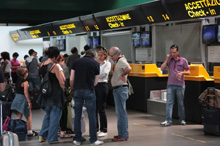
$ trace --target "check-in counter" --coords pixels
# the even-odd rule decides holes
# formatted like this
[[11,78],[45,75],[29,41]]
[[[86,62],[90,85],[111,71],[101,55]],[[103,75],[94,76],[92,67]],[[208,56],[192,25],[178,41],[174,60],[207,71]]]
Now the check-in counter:
[[214,80],[215,88],[220,89],[220,66],[214,66],[214,75],[213,73],[214,77],[213,76]]
[[[185,93],[185,97],[184,101],[185,107],[186,121],[189,121],[195,123],[201,123],[202,121],[202,107],[199,103],[198,96],[208,87],[214,87],[214,81],[209,75],[203,65],[190,65],[190,75],[185,75],[184,79],[185,81],[186,86]],[[177,110],[173,110],[173,115],[176,119],[177,118],[178,112]],[[174,109],[177,109],[177,107],[174,107]],[[174,105],[177,106],[177,104]]]

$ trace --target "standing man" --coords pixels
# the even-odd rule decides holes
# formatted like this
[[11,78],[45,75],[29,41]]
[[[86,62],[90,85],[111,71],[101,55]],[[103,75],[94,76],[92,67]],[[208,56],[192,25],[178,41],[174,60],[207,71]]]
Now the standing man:
[[109,55],[112,59],[112,60],[116,62],[116,64],[114,72],[112,77],[111,82],[113,89],[113,93],[115,104],[116,115],[118,119],[117,124],[118,131],[118,135],[113,137],[112,141],[127,141],[128,139],[128,121],[126,107],[126,101],[128,98],[128,88],[127,77],[131,70],[131,68],[126,59],[121,53],[121,50],[117,47],[112,47],[109,51]]
[[167,90],[167,95],[166,114],[166,120],[159,125],[164,126],[171,126],[172,124],[172,112],[174,103],[175,95],[176,95],[178,103],[178,112],[179,120],[181,125],[186,125],[185,118],[184,99],[185,83],[184,79],[184,75],[189,75],[190,73],[189,69],[188,62],[185,58],[179,56],[179,47],[176,45],[172,45],[170,48],[170,54],[167,55],[166,59],[162,65],[161,64],[161,69],[162,71],[166,69],[166,66],[168,66],[169,72]]
[[83,140],[81,130],[81,122],[82,108],[84,103],[84,101],[86,106],[89,120],[89,129],[90,141],[91,145],[99,145],[103,144],[103,142],[98,140],[97,139],[96,107],[96,99],[94,86],[96,86],[98,82],[100,69],[99,64],[95,59],[95,53],[93,50],[89,49],[90,50],[85,51],[85,56],[81,58],[76,60],[73,64],[73,65],[71,69],[70,84],[73,91],[74,90],[75,112],[74,128],[75,136],[75,140],[72,142],[76,145],[80,145]]
[[67,61],[66,59],[66,64],[69,69],[69,74],[71,71],[71,69],[72,65],[76,59],[80,58],[80,54],[79,56],[78,51],[76,47],[73,47],[71,50],[72,55],[68,56]]

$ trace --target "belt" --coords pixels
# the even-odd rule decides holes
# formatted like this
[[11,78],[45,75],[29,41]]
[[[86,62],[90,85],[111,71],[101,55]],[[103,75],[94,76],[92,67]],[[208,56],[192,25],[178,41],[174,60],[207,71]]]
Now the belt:
[[115,89],[116,89],[120,87],[128,87],[128,85],[119,85],[121,86],[116,86],[112,88]]

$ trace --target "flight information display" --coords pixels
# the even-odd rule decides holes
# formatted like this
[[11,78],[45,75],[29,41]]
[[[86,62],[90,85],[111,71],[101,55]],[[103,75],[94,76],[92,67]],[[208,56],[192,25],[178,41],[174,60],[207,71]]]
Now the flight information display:
[[17,31],[19,35],[22,39],[23,40],[28,39],[27,35],[26,35],[25,31],[19,30],[17,30]]
[[24,30],[26,34],[28,39],[31,39],[44,37],[48,36],[47,32],[45,30],[42,26],[35,26],[33,27],[22,29],[23,32]]
[[86,31],[85,30],[83,24],[81,23],[79,17],[75,18],[74,18],[58,21],[52,23],[53,28],[56,33],[56,35],[63,35],[77,33]]
[[43,24],[42,26],[46,32],[47,34],[47,36],[56,36],[57,34],[53,27],[52,28],[52,24],[50,23],[45,23],[47,24]]
[[93,15],[88,15],[84,16],[80,16],[80,19],[84,26],[86,31],[99,31],[99,26],[97,24],[95,19]]
[[17,31],[10,31],[10,35],[14,42],[15,40],[15,42],[22,39]]
[[156,2],[152,2],[141,5],[141,7],[143,11],[145,16],[145,21],[146,19],[147,23],[156,23],[170,21],[171,19],[171,18],[163,6],[161,2],[162,1],[154,1]]
[[95,13],[94,15],[99,27],[100,27],[101,30],[112,29],[117,28],[128,27],[133,26],[146,24],[145,17],[142,11],[141,10],[140,6],[131,6],[133,7],[129,7],[116,10],[112,10],[103,12]]
[[196,18],[212,16],[220,15],[220,1],[218,0],[179,0],[162,0],[162,2],[165,6],[168,12],[174,20],[179,20]]

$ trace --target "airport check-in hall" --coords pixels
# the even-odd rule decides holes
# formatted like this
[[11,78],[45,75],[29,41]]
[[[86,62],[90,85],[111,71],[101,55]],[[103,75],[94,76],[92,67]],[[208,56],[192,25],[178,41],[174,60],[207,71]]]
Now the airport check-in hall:
[[[73,17],[67,14],[68,18],[63,18],[53,17],[58,19],[56,20],[38,22],[34,25],[25,26],[8,29],[7,34],[13,49],[9,48],[1,51],[17,52],[21,54],[19,61],[24,61],[22,57],[26,54],[21,48],[27,48],[31,49],[32,41],[36,47],[35,52],[41,53],[51,46],[57,47],[62,55],[67,54],[71,55],[71,48],[77,47],[79,54],[83,51],[83,47],[87,45],[94,50],[98,46],[102,46],[108,50],[114,47],[118,47],[127,61],[131,69],[127,76],[129,83],[128,99],[126,101],[126,106],[128,121],[128,136],[119,140],[113,136],[117,135],[118,124],[115,97],[115,91],[118,86],[112,86],[111,80],[114,79],[114,71],[118,71],[117,70],[119,60],[114,60],[114,54],[108,53],[109,59],[113,59],[112,64],[112,68],[109,74],[107,83],[108,89],[106,101],[106,116],[108,120],[108,134],[97,138],[104,142],[103,145],[115,146],[118,145],[135,146],[154,145],[154,146],[173,145],[189,146],[194,145],[219,145],[220,141],[220,96],[220,16],[220,0],[158,0],[133,2],[129,1],[127,3],[118,1],[106,2],[97,1],[101,6],[97,6],[96,9],[79,14]],[[32,128],[40,134],[42,123],[44,116],[44,111],[39,107],[32,110]],[[49,140],[48,142],[39,143],[38,135],[31,138],[27,136],[25,140],[18,143],[25,146],[38,145],[50,145]],[[85,111],[85,124],[86,129],[83,136],[87,141],[79,143],[82,145],[89,145],[90,134],[89,131],[89,119]],[[78,145],[73,141],[75,133],[68,133],[73,137],[63,138],[59,137],[57,145]],[[176,69],[183,67],[181,79],[175,80],[172,76]],[[174,83],[176,88],[183,87],[181,103],[177,89],[171,87]],[[67,127],[73,131],[70,118],[67,123]],[[86,8],[93,6],[97,4],[84,4]],[[169,57],[178,52],[177,59]],[[68,103],[67,108],[71,111],[71,103]],[[8,26],[0,26],[0,30],[3,29]],[[178,66],[178,62],[186,62]],[[12,114],[12,118],[16,118],[16,114]],[[173,104],[171,109],[169,109],[169,104]],[[173,97],[172,102],[170,99],[171,93]],[[71,112],[66,115],[71,117]],[[79,2],[81,8],[83,3]],[[171,115],[167,115],[168,111]]]

